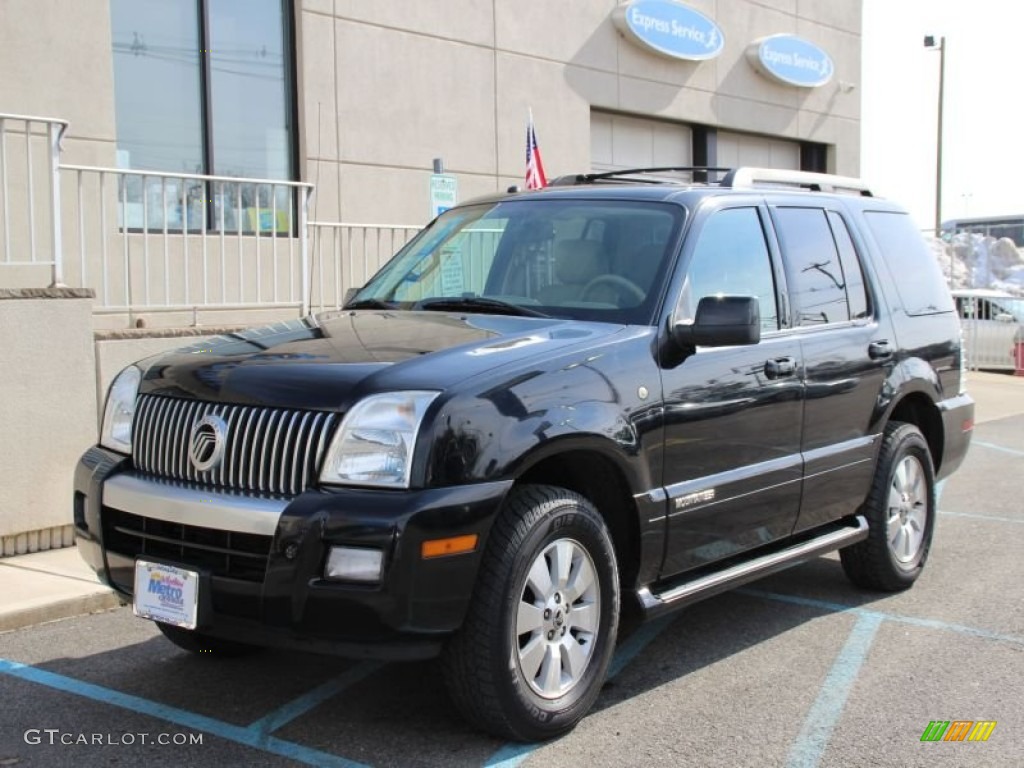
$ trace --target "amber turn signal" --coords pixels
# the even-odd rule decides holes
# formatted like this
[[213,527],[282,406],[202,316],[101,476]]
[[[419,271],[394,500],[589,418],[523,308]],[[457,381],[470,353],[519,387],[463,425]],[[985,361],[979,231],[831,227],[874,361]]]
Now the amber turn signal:
[[448,538],[424,541],[421,547],[421,555],[425,559],[465,553],[473,551],[476,547],[478,540],[478,534],[468,534]]

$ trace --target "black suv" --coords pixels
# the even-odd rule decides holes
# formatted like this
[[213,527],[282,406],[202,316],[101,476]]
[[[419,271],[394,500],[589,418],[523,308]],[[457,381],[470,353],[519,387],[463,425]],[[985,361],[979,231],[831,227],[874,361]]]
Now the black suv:
[[625,600],[650,618],[824,552],[839,549],[843,568],[856,585],[884,591],[908,588],[926,563],[935,522],[935,481],[953,472],[965,456],[973,423],[973,402],[965,392],[959,323],[938,267],[907,213],[848,178],[739,168],[715,182],[672,182],[642,171],[567,177],[545,190],[477,199],[443,213],[395,256],[342,310],[223,337],[129,366],[115,379],[107,398],[99,445],[86,452],[77,468],[74,517],[79,549],[95,570],[173,642],[192,651],[228,654],[271,645],[347,655],[407,659],[441,655],[452,697],[470,722],[516,740],[544,739],[570,729],[593,705],[606,674]]

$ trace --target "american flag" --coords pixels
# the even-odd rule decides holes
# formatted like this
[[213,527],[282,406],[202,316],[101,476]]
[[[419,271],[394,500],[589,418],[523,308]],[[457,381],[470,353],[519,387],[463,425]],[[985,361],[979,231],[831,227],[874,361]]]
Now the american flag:
[[536,138],[531,109],[527,129],[526,154],[526,171],[525,180],[527,189],[540,189],[546,186],[547,182]]

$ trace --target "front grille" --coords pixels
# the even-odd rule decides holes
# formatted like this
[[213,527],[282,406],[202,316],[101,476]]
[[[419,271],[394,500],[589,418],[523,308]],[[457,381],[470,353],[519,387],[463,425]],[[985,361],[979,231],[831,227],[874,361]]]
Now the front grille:
[[271,536],[225,531],[164,521],[140,516],[104,506],[104,545],[110,551],[130,557],[148,557],[209,571],[212,575],[228,577],[246,581],[261,582],[265,574],[272,542]]
[[[219,404],[149,395],[139,396],[133,431],[133,458],[137,469],[146,473],[230,490],[293,497],[311,485],[338,416],[333,413]],[[193,426],[207,415],[219,416],[227,426],[223,457],[218,466],[202,471],[195,468],[189,457],[189,442]]]

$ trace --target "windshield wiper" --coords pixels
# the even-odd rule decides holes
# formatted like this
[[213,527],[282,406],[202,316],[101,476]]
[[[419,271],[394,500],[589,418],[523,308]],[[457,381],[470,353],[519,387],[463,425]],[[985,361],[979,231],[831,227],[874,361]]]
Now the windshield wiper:
[[479,310],[499,314],[503,314],[536,317],[550,317],[544,313],[519,305],[497,299],[481,297],[438,297],[425,299],[416,303],[412,308],[420,310],[430,311],[439,310]]
[[394,304],[375,298],[369,298],[351,302],[343,307],[345,309],[395,309]]

